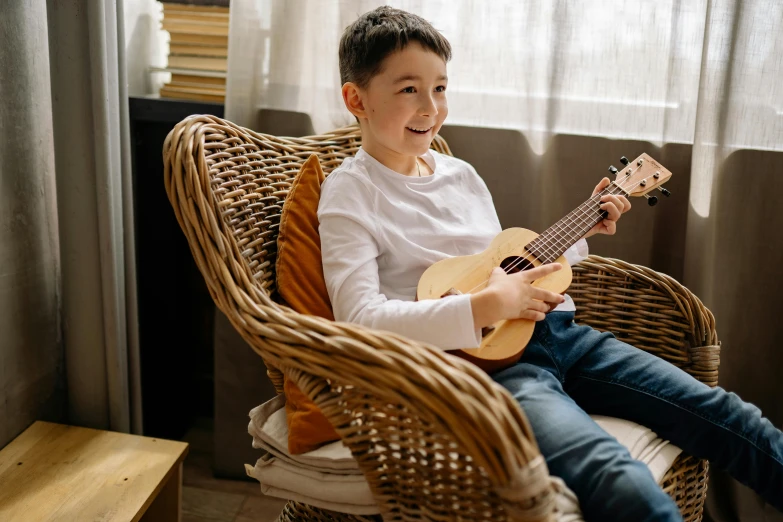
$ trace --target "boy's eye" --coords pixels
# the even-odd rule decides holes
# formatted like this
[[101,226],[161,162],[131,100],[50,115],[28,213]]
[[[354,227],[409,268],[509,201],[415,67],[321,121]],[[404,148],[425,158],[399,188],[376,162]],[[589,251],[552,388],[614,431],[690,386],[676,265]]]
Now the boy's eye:
[[[411,86],[403,89],[399,92],[408,93],[414,93],[415,91],[415,87]],[[446,86],[442,85],[435,88],[436,93],[437,92],[445,92],[446,90]]]

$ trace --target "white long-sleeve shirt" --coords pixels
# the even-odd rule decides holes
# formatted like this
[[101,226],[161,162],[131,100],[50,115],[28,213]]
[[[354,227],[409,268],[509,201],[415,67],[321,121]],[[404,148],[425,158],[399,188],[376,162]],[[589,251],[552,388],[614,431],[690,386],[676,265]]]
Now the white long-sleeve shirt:
[[[392,171],[360,148],[354,158],[348,158],[328,176],[323,184],[318,210],[319,225],[325,281],[336,320],[356,323],[377,329],[390,331],[446,349],[477,348],[481,340],[480,331],[474,328],[469,294],[434,300],[414,301],[419,278],[429,266],[445,258],[476,254],[486,249],[501,228],[490,194],[484,182],[469,163],[429,150],[422,158],[434,172],[431,176],[411,177]],[[567,251],[565,257],[571,265],[587,257],[587,242],[582,239]],[[575,310],[573,302],[566,294],[566,301],[554,310]]]

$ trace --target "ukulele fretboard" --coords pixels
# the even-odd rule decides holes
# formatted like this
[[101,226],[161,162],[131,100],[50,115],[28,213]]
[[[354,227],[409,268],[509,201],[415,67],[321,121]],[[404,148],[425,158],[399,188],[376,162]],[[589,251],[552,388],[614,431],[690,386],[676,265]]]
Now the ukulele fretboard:
[[554,262],[607,215],[606,211],[600,209],[601,197],[606,194],[621,195],[628,195],[627,192],[613,182],[602,191],[584,202],[571,212],[546,230],[535,239],[527,245],[526,249],[532,254],[543,264]]

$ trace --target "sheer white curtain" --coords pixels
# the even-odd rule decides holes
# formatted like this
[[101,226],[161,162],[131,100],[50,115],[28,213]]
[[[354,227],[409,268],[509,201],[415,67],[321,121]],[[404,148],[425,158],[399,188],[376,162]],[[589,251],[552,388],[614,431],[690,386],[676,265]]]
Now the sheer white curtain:
[[[768,232],[783,227],[783,211],[768,195],[783,190],[783,2],[776,0],[505,0],[483,1],[455,0],[400,1],[232,0],[226,118],[252,128],[262,107],[308,113],[318,133],[353,121],[341,102],[337,56],[338,42],[344,28],[363,13],[385,3],[422,15],[446,36],[453,46],[453,59],[448,68],[450,113],[446,124],[521,130],[535,155],[545,156],[555,136],[570,135],[629,140],[691,152],[690,191],[676,195],[688,199],[687,232],[682,251],[669,254],[683,261],[684,282],[715,312],[723,345],[721,383],[757,405],[780,426],[783,422],[783,405],[777,400],[783,389],[774,369],[783,366],[783,357],[775,349],[783,339],[776,327],[776,306],[769,306],[769,297],[783,295],[783,277],[779,276],[783,247]],[[779,520],[736,484],[712,482],[711,513],[715,520]]]
[[[672,142],[692,143],[695,134],[698,109],[712,115],[700,118],[707,127],[717,128],[721,118],[732,122],[723,138],[730,145],[781,148],[780,123],[783,93],[780,81],[783,22],[783,4],[774,0],[727,1],[687,0],[652,0],[557,2],[411,0],[386,2],[429,19],[451,42],[455,54],[449,66],[449,123],[525,130],[536,150],[543,151],[548,134],[561,133],[644,139],[655,143]],[[318,133],[351,121],[341,102],[337,54],[338,40],[344,28],[362,13],[384,3],[376,1],[239,0],[232,4],[227,110],[227,118],[241,122],[250,121],[261,107],[308,112]],[[729,87],[731,117],[721,113]],[[708,142],[716,137],[699,133]]]

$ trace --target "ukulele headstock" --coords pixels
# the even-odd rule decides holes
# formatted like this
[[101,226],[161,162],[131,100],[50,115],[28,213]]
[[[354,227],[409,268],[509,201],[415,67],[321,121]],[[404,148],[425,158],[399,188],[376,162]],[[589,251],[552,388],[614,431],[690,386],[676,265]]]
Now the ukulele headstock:
[[[647,154],[643,153],[631,162],[623,156],[621,160],[623,167],[619,170],[613,166],[609,166],[609,171],[616,175],[614,183],[625,190],[629,196],[646,196],[652,206],[657,199],[646,195],[651,191],[662,186],[672,176],[671,172]],[[660,189],[663,194],[667,196],[671,194],[665,189]]]

